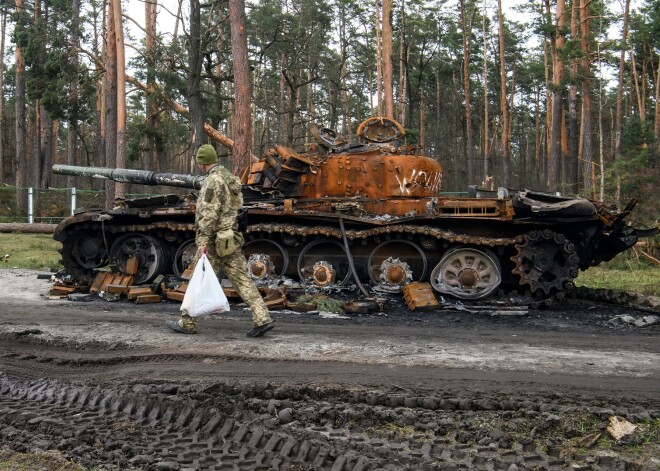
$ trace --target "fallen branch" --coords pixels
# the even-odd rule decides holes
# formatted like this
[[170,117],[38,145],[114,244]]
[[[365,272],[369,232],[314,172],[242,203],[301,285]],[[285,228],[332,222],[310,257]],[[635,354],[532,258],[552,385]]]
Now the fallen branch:
[[647,258],[659,264],[660,264],[660,260],[659,260],[647,253],[643,251],[640,251],[641,255],[642,255]]

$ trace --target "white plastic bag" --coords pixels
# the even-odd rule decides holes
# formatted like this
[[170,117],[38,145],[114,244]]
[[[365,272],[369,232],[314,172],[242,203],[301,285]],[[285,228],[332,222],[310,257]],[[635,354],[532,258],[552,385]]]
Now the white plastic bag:
[[198,261],[185,293],[180,310],[192,317],[197,317],[213,313],[217,313],[230,310],[230,306],[214,271],[206,255],[203,255]]

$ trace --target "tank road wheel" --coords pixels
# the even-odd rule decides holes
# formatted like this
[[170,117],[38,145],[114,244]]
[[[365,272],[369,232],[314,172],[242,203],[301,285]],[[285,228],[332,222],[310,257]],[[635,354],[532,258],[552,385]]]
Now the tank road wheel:
[[194,239],[190,239],[182,243],[177,250],[174,257],[173,270],[176,276],[181,277],[184,271],[189,267],[196,255],[197,247]]
[[62,263],[66,269],[67,273],[77,278],[91,278],[93,269],[105,266],[108,262],[108,256],[102,236],[98,234],[82,235],[70,236],[64,241],[60,252],[62,256]]
[[255,239],[247,242],[243,247],[243,252],[248,262],[247,265],[248,274],[252,279],[261,280],[269,278],[273,275],[277,277],[282,276],[288,268],[289,262],[289,256],[285,249],[278,243],[272,240],[266,239]]
[[433,270],[431,274],[431,284],[437,291],[454,296],[460,299],[471,300],[480,299],[489,295],[499,286],[501,279],[500,267],[497,258],[489,251],[470,248],[457,248],[447,252]]
[[164,249],[158,240],[148,235],[134,233],[130,233],[119,237],[112,245],[110,251],[110,260],[112,264],[116,265],[119,271],[125,272],[127,261],[132,257],[137,257],[138,261],[138,271],[134,279],[134,284],[141,284],[151,282],[158,275],[162,273],[167,265],[167,260]]
[[540,292],[547,295],[572,287],[572,281],[578,274],[578,265],[579,261],[575,247],[565,236],[547,229],[542,231],[532,231],[525,235],[525,242],[515,245],[517,252],[511,259],[516,266],[511,272],[520,276],[519,285],[528,285],[533,294]]
[[418,281],[426,275],[427,265],[427,259],[422,249],[415,243],[403,240],[390,240],[380,244],[371,252],[368,262],[368,273],[372,283],[390,291],[398,292],[405,285],[414,280]]
[[331,240],[319,239],[311,242],[302,249],[299,256],[297,266],[298,274],[301,281],[310,280],[315,284],[319,286],[327,286],[336,282],[341,285],[345,284],[351,276],[350,268],[347,255],[342,244],[336,241]]

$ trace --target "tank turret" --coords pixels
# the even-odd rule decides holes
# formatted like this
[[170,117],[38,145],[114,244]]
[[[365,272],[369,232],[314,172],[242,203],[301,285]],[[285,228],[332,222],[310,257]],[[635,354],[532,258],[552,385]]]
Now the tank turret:
[[[376,116],[361,123],[352,141],[328,128],[313,127],[314,142],[308,143],[302,152],[282,145],[269,150],[241,174],[246,219],[244,252],[248,261],[248,274],[258,282],[282,275],[320,286],[349,283],[353,277],[379,291],[396,292],[412,281],[427,281],[440,293],[467,300],[486,298],[502,288],[527,292],[542,297],[562,297],[580,271],[606,261],[635,244],[639,237],[654,234],[657,230],[639,231],[624,223],[637,201],[620,210],[611,204],[579,198],[570,198],[529,191],[478,192],[463,198],[441,193],[442,167],[437,159],[424,155],[421,146],[407,144],[403,127],[394,120]],[[62,242],[62,261],[68,272],[77,277],[91,279],[94,270],[110,264],[122,271],[131,257],[138,260],[137,284],[148,282],[160,274],[182,274],[196,252],[194,240],[195,196],[166,195],[121,201],[112,209],[80,212],[64,220],[58,227],[54,238]],[[164,174],[149,171],[54,165],[54,173],[142,184],[200,188],[203,176]]]

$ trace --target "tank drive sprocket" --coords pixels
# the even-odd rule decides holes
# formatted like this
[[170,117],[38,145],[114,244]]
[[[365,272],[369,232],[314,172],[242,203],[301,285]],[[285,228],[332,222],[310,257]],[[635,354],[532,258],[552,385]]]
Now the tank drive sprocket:
[[515,245],[516,253],[511,259],[515,266],[511,273],[519,276],[519,285],[528,286],[533,294],[550,295],[573,287],[572,281],[578,274],[579,258],[574,244],[562,234],[546,229],[541,231],[531,231],[524,236],[524,241]]

